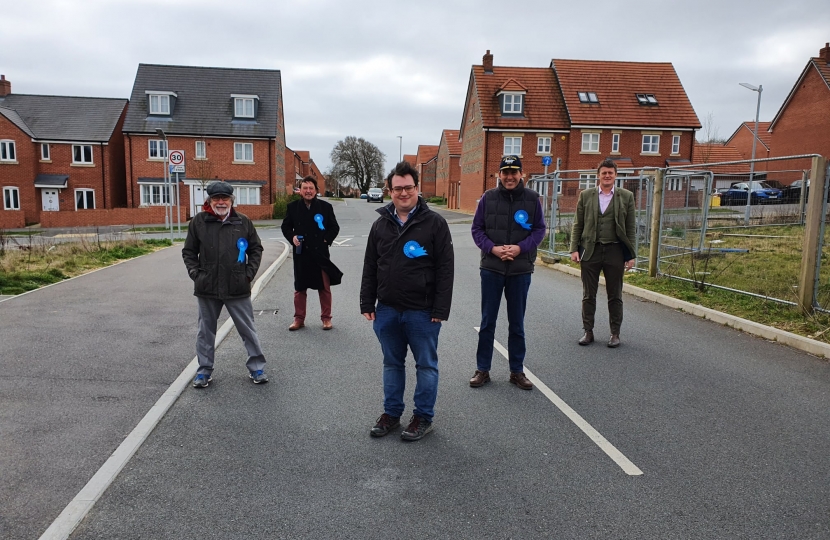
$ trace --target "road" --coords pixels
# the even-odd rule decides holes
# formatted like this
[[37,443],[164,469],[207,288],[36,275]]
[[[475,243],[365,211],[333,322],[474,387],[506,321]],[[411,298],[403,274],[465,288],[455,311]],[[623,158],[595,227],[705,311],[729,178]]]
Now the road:
[[[475,390],[466,384],[473,372],[479,314],[478,253],[469,236],[469,217],[451,220],[456,254],[456,278],[452,312],[439,340],[441,378],[433,433],[413,444],[394,435],[373,440],[367,432],[382,411],[381,354],[370,324],[359,315],[358,288],[367,231],[378,205],[350,201],[333,203],[342,229],[331,257],[345,273],[343,284],[334,288],[334,330],[324,333],[316,322],[320,308],[311,294],[306,329],[290,333],[293,273],[288,260],[256,300],[258,331],[268,358],[271,383],[254,387],[246,378],[243,345],[233,331],[218,350],[214,384],[204,391],[186,390],[71,537],[75,539],[114,538],[821,538],[830,537],[828,448],[830,444],[830,366],[814,357],[626,295],[622,348],[579,347],[581,286],[576,278],[540,266],[534,275],[528,307],[526,367],[542,385],[527,393],[508,383],[507,360],[497,355],[490,384]],[[506,345],[506,322],[503,311],[495,339]],[[599,309],[596,332],[602,337],[608,314]],[[407,398],[410,407],[414,377],[409,376]]]

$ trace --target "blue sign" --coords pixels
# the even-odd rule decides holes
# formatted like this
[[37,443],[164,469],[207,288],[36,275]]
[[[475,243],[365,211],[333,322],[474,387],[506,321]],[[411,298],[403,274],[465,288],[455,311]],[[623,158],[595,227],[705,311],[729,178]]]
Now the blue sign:
[[547,166],[551,165],[552,161],[552,158],[549,156],[544,156],[542,159],[542,164],[547,167]]

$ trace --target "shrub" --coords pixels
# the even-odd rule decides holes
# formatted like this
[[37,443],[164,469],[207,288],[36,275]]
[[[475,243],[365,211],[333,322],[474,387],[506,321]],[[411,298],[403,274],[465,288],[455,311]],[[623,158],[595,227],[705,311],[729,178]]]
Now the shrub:
[[430,197],[427,201],[428,203],[435,204],[446,204],[447,200],[444,197],[438,196],[434,197]]
[[273,207],[273,219],[284,219],[287,211],[287,205],[291,202],[302,198],[297,194],[291,194],[277,193]]

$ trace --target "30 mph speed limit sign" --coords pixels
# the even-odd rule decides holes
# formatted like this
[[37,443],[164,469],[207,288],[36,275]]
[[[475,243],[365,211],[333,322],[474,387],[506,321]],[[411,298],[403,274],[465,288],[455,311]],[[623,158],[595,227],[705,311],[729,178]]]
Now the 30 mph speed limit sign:
[[178,150],[173,150],[169,152],[169,160],[170,164],[175,165],[180,165],[184,164],[184,151]]

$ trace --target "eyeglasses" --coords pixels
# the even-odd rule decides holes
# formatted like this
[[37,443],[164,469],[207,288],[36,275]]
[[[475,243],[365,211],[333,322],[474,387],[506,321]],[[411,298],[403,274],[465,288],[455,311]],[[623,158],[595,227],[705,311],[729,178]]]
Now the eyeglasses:
[[232,198],[228,195],[220,194],[222,195],[215,195],[211,196],[211,199],[214,200],[222,200],[226,201],[231,199]]
[[404,190],[408,194],[410,194],[414,192],[417,186],[413,185],[408,185],[406,186],[396,186],[389,189],[397,195],[401,194]]

